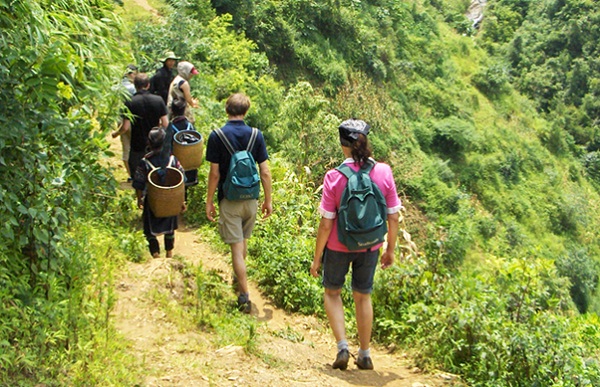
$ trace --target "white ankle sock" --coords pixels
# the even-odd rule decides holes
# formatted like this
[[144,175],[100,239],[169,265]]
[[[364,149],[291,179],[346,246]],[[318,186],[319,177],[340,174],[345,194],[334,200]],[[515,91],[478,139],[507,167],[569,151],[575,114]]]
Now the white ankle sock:
[[370,350],[371,349],[363,350],[360,348],[359,347],[358,354],[358,358],[362,358],[361,359],[366,357],[370,357]]
[[337,346],[338,352],[344,349],[348,350],[348,344],[346,340],[340,340],[337,344]]

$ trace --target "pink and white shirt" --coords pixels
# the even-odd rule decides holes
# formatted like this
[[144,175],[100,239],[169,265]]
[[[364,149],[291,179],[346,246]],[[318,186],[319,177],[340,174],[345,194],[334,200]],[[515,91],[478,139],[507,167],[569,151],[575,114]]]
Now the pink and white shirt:
[[[336,169],[332,169],[326,173],[323,185],[323,192],[319,210],[323,218],[330,219],[336,219],[337,215],[337,211],[340,205],[342,195],[347,183],[346,177]],[[390,166],[384,163],[376,163],[370,173],[371,180],[378,186],[386,200],[388,214],[393,214],[399,212],[402,207],[400,199],[398,198],[396,186]],[[327,248],[331,250],[343,252],[349,252],[346,246],[341,243],[338,238],[337,225],[337,221],[335,221],[327,242]],[[359,165],[351,158],[344,160],[344,164],[348,164],[355,172],[359,169]],[[380,248],[382,244],[371,247],[372,251]]]

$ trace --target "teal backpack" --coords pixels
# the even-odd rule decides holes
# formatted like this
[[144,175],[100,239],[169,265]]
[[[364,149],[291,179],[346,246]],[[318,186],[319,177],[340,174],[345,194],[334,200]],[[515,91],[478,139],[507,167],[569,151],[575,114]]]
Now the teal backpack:
[[224,196],[227,199],[233,201],[254,199],[258,199],[260,191],[260,178],[257,170],[256,163],[251,153],[251,151],[258,135],[258,129],[252,127],[252,133],[248,144],[245,150],[236,151],[224,134],[221,129],[214,130],[227,149],[231,156],[230,163],[227,175],[223,184]]
[[338,236],[339,241],[351,251],[368,249],[384,241],[387,230],[387,206],[385,198],[379,188],[371,179],[369,174],[374,166],[374,162],[368,161],[356,172],[347,165],[343,164],[335,168],[348,178],[347,184],[342,196],[337,218]]

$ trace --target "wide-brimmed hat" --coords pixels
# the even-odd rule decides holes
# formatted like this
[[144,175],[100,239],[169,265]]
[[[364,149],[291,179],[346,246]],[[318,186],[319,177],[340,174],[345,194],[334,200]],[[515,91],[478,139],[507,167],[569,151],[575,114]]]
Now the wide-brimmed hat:
[[174,52],[172,51],[166,51],[162,58],[159,60],[162,62],[164,62],[169,59],[179,60],[180,58],[176,56]]

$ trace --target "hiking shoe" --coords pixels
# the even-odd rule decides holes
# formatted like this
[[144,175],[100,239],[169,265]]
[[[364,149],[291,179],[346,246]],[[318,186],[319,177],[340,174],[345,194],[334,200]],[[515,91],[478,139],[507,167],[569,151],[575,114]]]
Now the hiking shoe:
[[343,349],[338,352],[336,359],[332,365],[332,368],[335,369],[346,370],[347,368],[348,363],[349,359],[349,352],[347,349]]
[[238,310],[246,314],[250,314],[251,312],[251,302],[247,296],[245,295],[239,295],[237,300]]
[[373,365],[372,361],[370,357],[366,356],[366,357],[356,359],[355,363],[359,369],[366,370],[373,370]]

